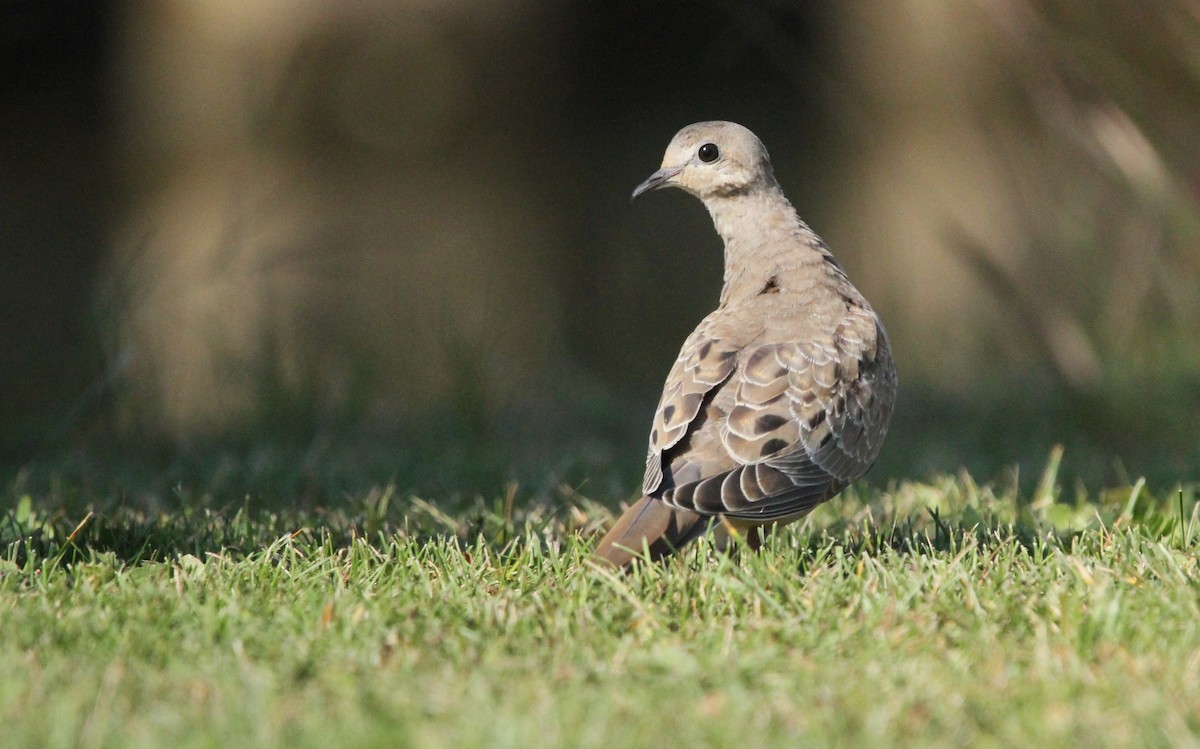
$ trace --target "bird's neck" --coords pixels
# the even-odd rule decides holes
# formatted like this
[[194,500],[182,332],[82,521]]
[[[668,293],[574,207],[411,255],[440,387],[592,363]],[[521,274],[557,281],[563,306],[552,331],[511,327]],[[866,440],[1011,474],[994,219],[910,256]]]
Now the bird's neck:
[[795,291],[830,284],[841,271],[820,238],[803,222],[777,185],[773,183],[756,190],[732,196],[709,197],[705,202],[718,233],[724,241],[725,266],[721,302],[722,306],[757,296],[773,289]]

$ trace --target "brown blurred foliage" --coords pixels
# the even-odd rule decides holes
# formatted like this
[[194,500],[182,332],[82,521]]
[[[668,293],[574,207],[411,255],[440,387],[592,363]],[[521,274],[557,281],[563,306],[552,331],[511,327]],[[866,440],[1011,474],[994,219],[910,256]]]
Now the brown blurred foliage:
[[864,84],[861,104],[865,129],[886,119],[888,129],[865,136],[854,161],[863,186],[851,213],[872,218],[853,245],[890,246],[891,292],[902,339],[914,353],[908,366],[948,387],[971,388],[985,372],[1017,377],[1035,361],[1068,390],[1090,392],[1133,367],[1137,377],[1200,364],[1191,344],[1200,334],[1200,226],[1197,200],[1200,183],[1200,142],[1190,135],[1200,109],[1200,69],[1194,43],[1200,30],[1200,6],[1166,2],[1125,5],[1011,0],[994,2],[896,4],[855,15],[856,45],[849,54]]
[[[97,91],[107,124],[89,139],[101,156],[60,164],[54,180],[71,181],[71,162],[92,190],[74,204],[101,206],[99,249],[77,264],[102,354],[84,379],[60,386],[69,402],[101,387],[105,429],[184,436],[239,428],[290,404],[386,427],[449,406],[485,424],[494,415],[616,392],[648,407],[675,345],[715,300],[720,247],[700,209],[677,195],[629,208],[627,191],[654,168],[675,129],[707,117],[740,120],[763,136],[793,202],[832,246],[888,323],[907,390],[969,399],[986,387],[1046,387],[1095,406],[1150,379],[1200,383],[1200,138],[1200,4],[1162,0],[1133,4],[1029,0],[814,3],[567,4],[528,0],[370,3],[352,2],[128,2],[106,7]],[[48,244],[45,252],[70,261],[70,248]],[[13,157],[41,158],[9,143]],[[9,112],[9,133],[25,116]],[[14,384],[18,398],[43,402]]]

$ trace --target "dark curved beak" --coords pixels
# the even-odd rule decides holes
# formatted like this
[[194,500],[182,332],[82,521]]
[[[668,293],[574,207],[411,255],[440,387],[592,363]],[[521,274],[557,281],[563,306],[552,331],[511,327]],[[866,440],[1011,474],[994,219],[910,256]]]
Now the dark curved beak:
[[634,189],[631,198],[632,201],[644,193],[671,185],[670,180],[680,172],[682,167],[665,167],[657,171]]

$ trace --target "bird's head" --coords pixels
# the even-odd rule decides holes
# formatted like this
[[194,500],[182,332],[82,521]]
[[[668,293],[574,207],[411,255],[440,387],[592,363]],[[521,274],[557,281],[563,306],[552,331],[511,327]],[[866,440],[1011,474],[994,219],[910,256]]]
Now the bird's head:
[[636,198],[645,192],[666,187],[677,187],[703,200],[715,197],[732,197],[776,184],[766,148],[750,130],[733,122],[711,121],[689,125],[678,132],[667,147],[661,167],[634,190],[632,197]]

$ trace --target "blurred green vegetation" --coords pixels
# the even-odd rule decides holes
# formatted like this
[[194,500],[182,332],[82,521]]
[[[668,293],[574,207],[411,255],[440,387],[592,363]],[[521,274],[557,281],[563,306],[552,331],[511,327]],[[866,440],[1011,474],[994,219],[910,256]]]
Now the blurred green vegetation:
[[451,495],[494,492],[513,480],[537,493],[590,482],[609,503],[635,491],[649,412],[676,346],[717,298],[721,248],[700,206],[676,194],[630,208],[628,190],[653,169],[677,127],[714,116],[742,121],[764,137],[785,190],[879,310],[892,336],[903,386],[896,421],[871,483],[958,470],[1027,484],[1053,445],[1065,445],[1063,477],[1092,486],[1195,481],[1200,463],[1200,113],[1199,17],[1188,4],[1164,0],[1123,6],[1059,0],[911,4],[706,2],[568,6],[538,0],[303,11],[264,14],[254,6],[24,2],[7,5],[0,42],[0,159],[11,166],[0,179],[0,447],[0,479],[54,498],[54,483],[101,502],[229,501],[242,495],[308,504],[382,485]]

